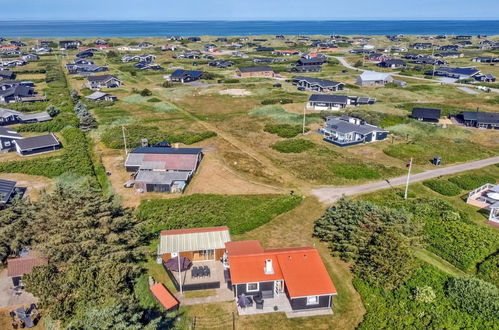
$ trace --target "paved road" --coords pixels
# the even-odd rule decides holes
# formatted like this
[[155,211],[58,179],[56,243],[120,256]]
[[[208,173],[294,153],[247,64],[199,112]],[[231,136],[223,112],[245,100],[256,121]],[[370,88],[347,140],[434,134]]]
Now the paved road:
[[[472,85],[453,82],[448,82],[436,81],[436,80],[419,77],[408,76],[397,74],[399,73],[393,72],[395,73],[390,73],[391,76],[402,78],[419,80],[429,82],[443,84],[454,85],[452,86],[469,87],[474,85]],[[366,71],[370,71],[371,70],[360,69],[362,68],[357,68],[349,64],[345,59],[345,58],[338,56],[333,56],[333,58],[337,59],[342,65],[349,69],[362,72]],[[499,93],[499,89],[491,88],[490,90],[493,92]]]
[[[406,176],[393,178],[385,181],[380,181],[361,185],[344,187],[327,187],[314,189],[310,192],[316,196],[322,203],[329,204],[333,203],[343,196],[348,196],[362,194],[406,184]],[[461,172],[469,170],[476,169],[499,163],[499,156],[494,157],[446,167],[443,167],[411,175],[410,183],[429,179],[437,177]]]

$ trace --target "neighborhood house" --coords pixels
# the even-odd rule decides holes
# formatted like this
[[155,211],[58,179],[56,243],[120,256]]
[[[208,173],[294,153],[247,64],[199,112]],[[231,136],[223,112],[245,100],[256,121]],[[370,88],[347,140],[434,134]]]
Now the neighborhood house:
[[334,92],[339,91],[344,89],[344,83],[338,82],[323,79],[301,76],[297,76],[293,78],[293,84],[300,88],[316,92],[323,92],[321,93]]
[[241,67],[237,69],[235,75],[238,77],[244,78],[257,77],[274,77],[275,73],[271,67],[267,66],[254,66],[252,67]]
[[377,100],[372,98],[367,97],[363,97],[340,95],[314,94],[310,96],[310,97],[307,103],[307,110],[339,110],[348,106],[356,106],[374,104]]
[[499,224],[499,185],[495,184],[488,183],[468,193],[467,203],[478,207],[487,211],[489,211],[489,215],[488,220],[493,223]]
[[441,114],[441,109],[435,108],[428,108],[415,107],[412,111],[411,117],[420,121],[429,122],[439,122],[439,121]]
[[356,83],[361,86],[383,86],[394,81],[390,74],[372,71],[364,71],[357,79]]
[[139,147],[130,152],[127,157],[125,164],[127,172],[134,172],[135,187],[142,192],[182,192],[193,174],[195,173],[202,158],[202,149],[198,148],[181,148],[159,147]]
[[344,116],[338,117],[334,116],[330,116],[326,118],[325,126],[318,131],[323,135],[324,141],[329,142],[338,146],[347,146],[370,142],[373,142],[383,140],[387,138],[388,132],[376,126],[367,123],[363,120],[354,117]]

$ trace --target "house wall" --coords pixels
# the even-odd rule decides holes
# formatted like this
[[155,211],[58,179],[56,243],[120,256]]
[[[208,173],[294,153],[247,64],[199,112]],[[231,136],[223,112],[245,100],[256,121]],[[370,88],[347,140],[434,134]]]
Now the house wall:
[[19,154],[24,156],[29,155],[31,155],[41,153],[54,151],[60,149],[60,145],[58,146],[50,147],[40,148],[29,150],[22,151],[18,150],[17,150]]
[[307,299],[306,297],[300,298],[291,298],[290,300],[290,304],[293,310],[305,310],[309,309],[326,308],[330,308],[331,305],[332,307],[332,296],[330,295],[327,295],[323,296],[319,296],[319,304],[311,305],[307,305]]
[[12,142],[16,140],[16,139],[4,137],[0,137],[0,149],[3,150],[7,150],[11,151],[15,150],[15,144]]
[[251,295],[253,295],[252,296],[261,294],[262,291],[272,291],[273,293],[274,287],[274,281],[271,281],[267,282],[259,282],[259,291],[251,292],[247,292],[246,289],[246,283],[242,284],[237,284],[233,285],[234,296],[238,296],[242,294]]
[[269,71],[251,72],[242,72],[238,71],[237,74],[238,76],[243,78],[256,77],[274,77],[274,73],[273,71]]

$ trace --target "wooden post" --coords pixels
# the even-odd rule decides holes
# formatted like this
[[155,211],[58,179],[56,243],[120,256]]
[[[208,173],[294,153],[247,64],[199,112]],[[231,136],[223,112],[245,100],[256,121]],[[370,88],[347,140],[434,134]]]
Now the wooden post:
[[407,177],[405,190],[404,199],[407,199],[408,193],[408,189],[410,178],[411,170],[412,166],[413,158],[411,157],[409,164],[408,174]]

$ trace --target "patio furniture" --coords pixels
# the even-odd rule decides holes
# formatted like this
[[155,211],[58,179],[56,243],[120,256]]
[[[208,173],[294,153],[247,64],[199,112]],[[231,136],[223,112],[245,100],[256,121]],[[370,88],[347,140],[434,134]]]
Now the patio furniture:
[[239,307],[244,308],[253,306],[253,301],[251,297],[249,296],[244,295],[246,294],[241,294],[238,299],[237,303]]
[[197,276],[197,266],[196,268],[195,266],[191,268],[191,278],[196,278]]
[[205,277],[210,277],[211,273],[209,268],[207,268],[209,267],[205,265],[202,270],[204,278]]
[[184,271],[191,267],[192,263],[188,258],[184,257],[180,257],[179,261],[179,257],[169,258],[166,262],[164,262],[165,269],[166,268],[171,271],[177,271],[175,272]]
[[254,296],[253,295],[253,299],[258,305],[258,303],[263,301],[263,299],[260,293],[258,294]]
[[264,304],[264,300],[262,300],[258,302],[255,301],[256,307],[256,309],[260,309],[263,310]]

